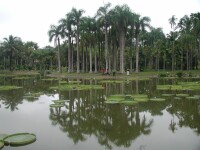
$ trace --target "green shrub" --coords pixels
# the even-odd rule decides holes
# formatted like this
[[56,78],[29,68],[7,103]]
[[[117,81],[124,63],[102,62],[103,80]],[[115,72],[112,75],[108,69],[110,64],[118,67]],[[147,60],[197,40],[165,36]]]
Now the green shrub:
[[176,74],[179,78],[183,77],[183,72],[179,71],[181,72],[177,72]]

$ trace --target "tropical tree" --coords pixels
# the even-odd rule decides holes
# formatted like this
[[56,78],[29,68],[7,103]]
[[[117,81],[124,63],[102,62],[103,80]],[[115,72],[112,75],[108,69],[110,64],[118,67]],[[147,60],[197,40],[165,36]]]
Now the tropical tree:
[[51,24],[50,29],[48,32],[49,38],[49,40],[51,43],[54,38],[54,43],[56,47],[57,45],[58,50],[57,54],[58,60],[58,71],[61,72],[61,67],[60,52],[60,39],[64,37],[64,35],[61,29],[61,27],[53,25],[52,26]]
[[150,19],[149,17],[141,17],[141,16],[137,14],[136,16],[135,27],[136,43],[136,72],[139,72],[139,45],[140,33],[145,31],[145,28],[148,27],[150,28],[150,23],[149,25]]
[[108,34],[109,18],[109,12],[110,12],[109,8],[111,7],[111,3],[109,3],[105,4],[106,5],[100,7],[97,11],[97,13],[95,17],[101,22],[104,24],[105,41],[105,56],[106,66],[106,70],[108,69],[109,63],[109,58],[108,43]]
[[79,51],[79,31],[80,33],[79,28],[82,21],[82,16],[85,11],[81,9],[79,10],[75,9],[77,8],[72,8],[71,12],[71,16],[73,21],[73,23],[76,27],[76,38],[77,52],[77,73],[81,72],[80,71],[80,63],[79,54],[80,56]]
[[73,33],[72,26],[73,22],[72,17],[72,13],[67,13],[65,16],[65,18],[60,19],[59,22],[62,29],[62,31],[68,39],[68,65],[67,69],[68,67],[68,72],[71,72],[72,70],[72,46],[71,41]]
[[127,31],[127,27],[128,27],[131,14],[131,11],[129,7],[127,6],[129,5],[124,5],[120,6],[118,5],[112,10],[111,15],[112,13],[112,18],[115,23],[115,27],[116,26],[119,33],[119,39],[120,55],[120,72],[123,73],[124,73],[124,59],[125,43],[125,36]]
[[7,50],[9,54],[10,63],[9,67],[11,72],[13,69],[13,60],[14,52],[18,52],[17,51],[19,47],[19,45],[22,45],[22,42],[20,38],[18,37],[16,37],[11,35],[7,38],[4,38],[3,46],[5,50],[6,49]]

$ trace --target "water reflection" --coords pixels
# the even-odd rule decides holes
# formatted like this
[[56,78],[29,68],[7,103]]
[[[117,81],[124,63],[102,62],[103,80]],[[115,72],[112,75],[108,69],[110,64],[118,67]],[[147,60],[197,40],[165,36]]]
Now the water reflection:
[[[151,133],[151,126],[154,120],[150,119],[150,120],[145,117],[145,115],[140,115],[139,106],[135,107],[120,105],[114,105],[110,106],[104,104],[103,99],[99,100],[95,103],[91,103],[90,96],[89,97],[72,99],[66,103],[65,108],[51,108],[50,111],[50,117],[49,117],[52,121],[52,125],[59,125],[61,130],[66,133],[68,137],[70,137],[75,143],[86,140],[88,136],[95,135],[99,143],[111,149],[113,144],[117,146],[121,146],[128,147],[131,145],[132,141],[142,134],[147,135]],[[91,92],[90,90],[88,94]]]
[[[25,80],[27,81],[6,79],[0,81],[4,85],[13,85],[22,86],[22,89],[9,91],[0,92],[0,99],[1,107],[13,112],[19,109],[18,105],[23,106],[23,101],[33,102],[37,102],[40,95],[58,95],[58,98],[67,100],[64,107],[56,108],[50,108],[49,112],[49,119],[53,128],[58,125],[60,130],[63,133],[77,145],[82,142],[87,140],[93,136],[97,139],[98,143],[107,149],[113,149],[117,147],[131,148],[131,146],[139,137],[148,135],[149,137],[153,131],[153,127],[155,123],[155,117],[161,117],[167,114],[170,118],[167,124],[166,130],[174,135],[176,135],[178,131],[186,127],[191,129],[198,137],[200,134],[200,100],[189,100],[185,98],[175,99],[176,96],[166,97],[167,100],[162,102],[151,102],[143,103],[133,106],[128,106],[120,104],[110,105],[106,105],[104,102],[109,95],[116,94],[146,94],[150,97],[160,97],[164,94],[176,94],[181,92],[179,91],[160,91],[156,90],[156,84],[172,84],[177,82],[177,80],[157,80],[157,79],[146,81],[129,81],[121,83],[117,83],[113,84],[109,83],[104,83],[105,90],[71,91],[50,91],[48,87],[57,85],[59,81],[45,81],[35,78],[35,79]],[[98,84],[98,80],[82,80],[82,83],[87,84]],[[36,99],[31,99],[25,98],[25,96],[34,93],[40,93]],[[192,95],[198,95],[199,91],[183,91],[191,96]],[[164,127],[158,126],[159,129]],[[145,147],[141,146],[142,150]]]

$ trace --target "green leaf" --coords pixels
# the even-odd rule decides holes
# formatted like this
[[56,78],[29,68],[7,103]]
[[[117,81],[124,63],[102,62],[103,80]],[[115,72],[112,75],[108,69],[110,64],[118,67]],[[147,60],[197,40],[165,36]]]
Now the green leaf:
[[32,143],[36,141],[36,136],[35,134],[27,133],[16,133],[18,134],[13,134],[6,137],[4,139],[5,144],[10,144],[8,145],[15,146],[26,145]]
[[0,141],[1,141],[6,137],[9,135],[5,134],[0,134]]
[[157,102],[161,101],[165,101],[165,99],[163,98],[150,98],[150,101],[159,101]]
[[4,142],[2,141],[0,141],[0,148],[1,150],[4,146]]

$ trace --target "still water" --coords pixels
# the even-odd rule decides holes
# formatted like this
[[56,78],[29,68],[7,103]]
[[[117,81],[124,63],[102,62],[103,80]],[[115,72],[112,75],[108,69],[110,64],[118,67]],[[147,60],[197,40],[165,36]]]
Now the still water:
[[[27,132],[36,134],[37,140],[33,143],[25,146],[15,147],[5,146],[2,150],[93,150],[111,149],[116,150],[200,150],[200,100],[189,100],[185,98],[176,99],[173,97],[168,97],[164,102],[154,102],[150,101],[131,106],[122,104],[106,104],[104,102],[109,95],[118,94],[148,94],[149,97],[160,97],[164,93],[188,93],[190,96],[195,95],[200,95],[200,91],[160,91],[155,89],[157,84],[173,84],[178,79],[154,79],[143,81],[128,81],[121,83],[103,83],[104,90],[68,91],[49,90],[50,87],[58,85],[58,81],[45,81],[38,78],[34,78],[23,80],[15,80],[11,78],[0,78],[0,85],[14,85],[24,87],[20,89],[9,91],[0,91],[0,134],[11,134],[21,132]],[[50,108],[49,105],[53,103],[52,100],[57,100],[62,99],[66,100],[65,107],[57,108]],[[81,84],[98,84],[98,80],[81,80]],[[25,95],[33,93],[40,93],[34,98],[27,98]]]

